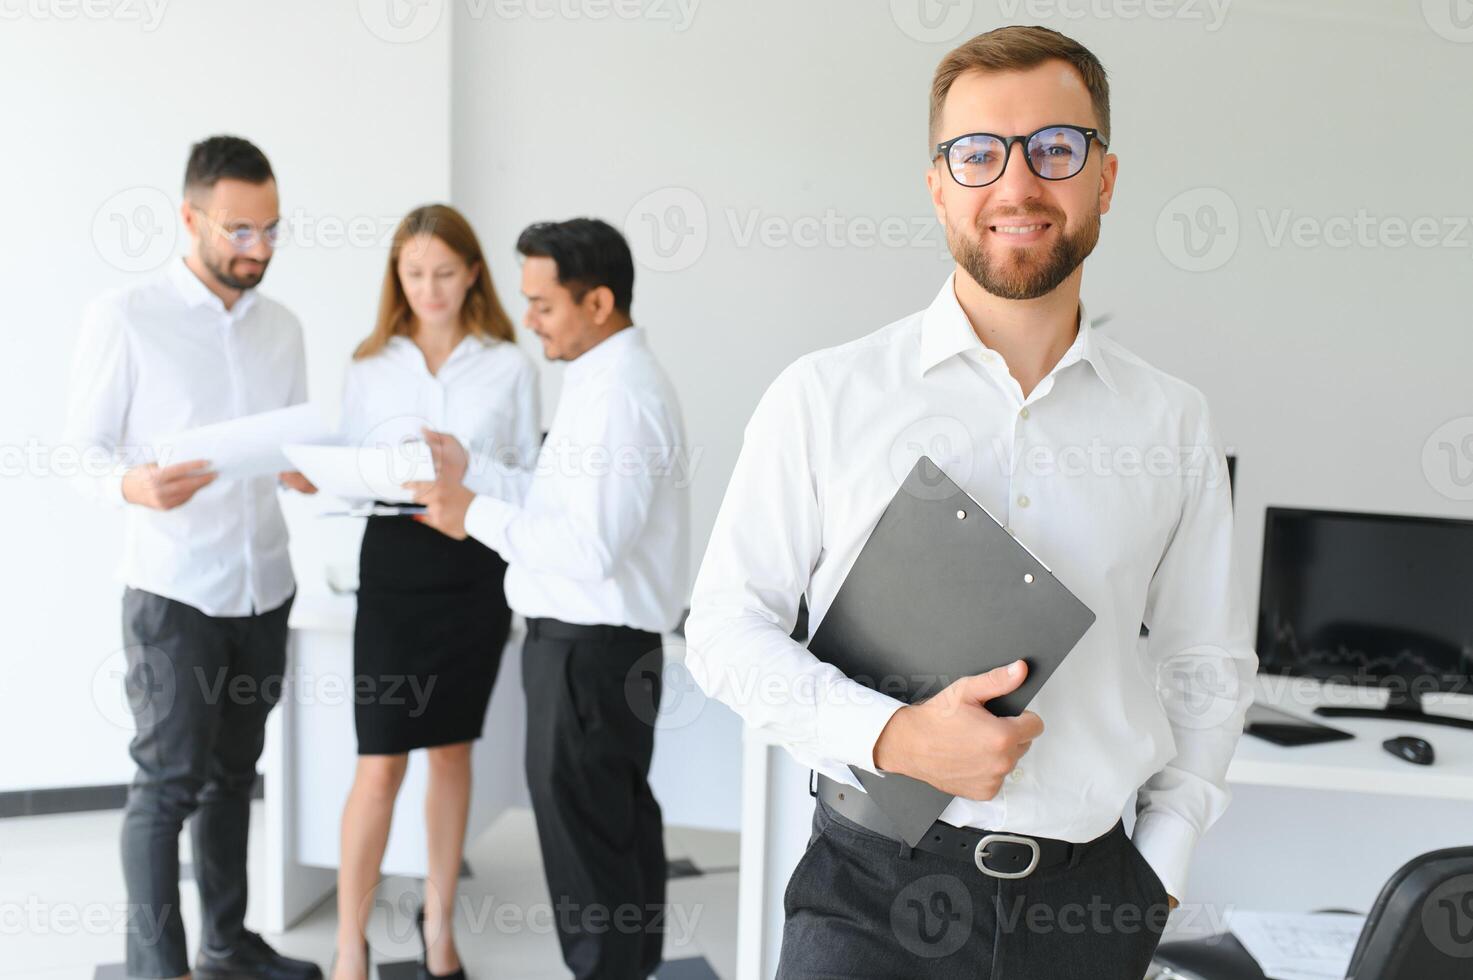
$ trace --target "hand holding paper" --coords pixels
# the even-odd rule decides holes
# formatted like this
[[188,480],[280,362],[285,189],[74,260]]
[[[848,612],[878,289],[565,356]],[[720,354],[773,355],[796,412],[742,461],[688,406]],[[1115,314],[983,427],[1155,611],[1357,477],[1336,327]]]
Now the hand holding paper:
[[465,518],[475,494],[463,484],[468,465],[468,456],[464,447],[451,435],[424,429],[424,436],[432,456],[435,470],[435,479],[431,481],[415,481],[406,484],[406,488],[414,492],[414,501],[426,505],[425,513],[414,518],[457,540],[466,538]]
[[192,460],[167,466],[150,463],[131,468],[124,476],[122,486],[123,497],[127,502],[162,511],[171,510],[188,502],[197,491],[215,480],[218,474],[210,469],[210,464],[204,460]]

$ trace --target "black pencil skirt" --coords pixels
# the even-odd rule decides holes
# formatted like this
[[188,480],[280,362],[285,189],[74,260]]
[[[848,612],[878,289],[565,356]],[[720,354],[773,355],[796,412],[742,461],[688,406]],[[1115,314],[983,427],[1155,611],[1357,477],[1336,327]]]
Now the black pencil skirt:
[[502,586],[507,565],[496,552],[473,539],[455,540],[408,517],[369,517],[360,552],[360,577],[354,639],[354,695],[356,731],[359,755],[399,754],[418,748],[478,740],[512,619]]

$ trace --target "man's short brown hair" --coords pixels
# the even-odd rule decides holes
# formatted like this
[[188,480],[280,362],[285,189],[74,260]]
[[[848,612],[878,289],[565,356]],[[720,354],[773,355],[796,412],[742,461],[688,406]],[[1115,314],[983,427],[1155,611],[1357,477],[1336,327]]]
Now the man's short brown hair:
[[[946,97],[957,78],[969,71],[997,72],[1026,70],[1052,59],[1062,60],[1072,65],[1080,74],[1091,97],[1101,141],[1109,143],[1110,123],[1108,82],[1104,67],[1090,51],[1076,41],[1060,33],[1041,26],[1006,26],[977,36],[951,51],[938,65],[931,89],[929,127],[930,151],[941,138],[938,130]],[[1054,120],[1058,122],[1076,122],[1072,120]]]

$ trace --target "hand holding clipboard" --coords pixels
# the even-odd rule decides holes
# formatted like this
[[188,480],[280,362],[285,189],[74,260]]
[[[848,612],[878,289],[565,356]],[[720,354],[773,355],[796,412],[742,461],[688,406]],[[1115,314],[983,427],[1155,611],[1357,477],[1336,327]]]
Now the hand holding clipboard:
[[[913,704],[934,696],[988,698],[985,711],[1012,722],[1013,750],[1036,734],[1033,723],[1016,719],[1092,624],[1096,617],[1046,567],[926,456],[919,459],[880,518],[809,644],[809,651],[858,682]],[[879,775],[855,768],[855,777],[894,824],[898,835],[913,846],[952,800],[954,794],[898,773]],[[953,683],[1020,660],[1027,662],[1026,675],[1010,688],[1010,678],[973,679],[951,690]],[[938,745],[938,751],[956,753],[956,746]]]

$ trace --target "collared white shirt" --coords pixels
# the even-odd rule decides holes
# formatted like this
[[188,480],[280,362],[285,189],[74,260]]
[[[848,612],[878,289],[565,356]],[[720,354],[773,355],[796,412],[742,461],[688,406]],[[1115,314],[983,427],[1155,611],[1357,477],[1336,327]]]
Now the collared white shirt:
[[[67,442],[90,456],[111,460],[104,473],[88,466],[78,480],[85,493],[110,503],[123,505],[122,478],[127,469],[142,462],[177,463],[184,459],[155,459],[158,445],[167,437],[200,426],[298,404],[306,400],[305,356],[300,321],[279,303],[246,289],[230,310],[179,259],[149,282],[108,292],[90,304],[85,313],[72,373]],[[294,592],[287,531],[279,506],[274,475],[245,479],[216,479],[182,505],[166,512],[128,504],[120,578],[128,585],[189,604],[212,616],[241,616],[275,609]]]
[[1202,395],[1098,334],[1081,306],[1078,337],[1026,399],[1000,356],[980,343],[948,280],[930,307],[856,341],[802,357],[777,378],[756,408],[695,585],[687,631],[689,669],[702,688],[785,745],[802,764],[854,785],[848,764],[873,770],[873,745],[900,702],[857,685],[789,638],[804,592],[815,632],[883,510],[920,455],[927,454],[1094,611],[1097,620],[1030,704],[1046,727],[992,801],[953,800],[941,818],[954,824],[1085,842],[1109,831],[1139,788],[1135,843],[1173,896],[1182,896],[1192,849],[1229,802],[1224,778],[1250,701],[1256,660],[1233,574],[1231,505],[1225,462]]
[[[529,475],[540,442],[538,374],[529,357],[515,343],[472,336],[463,338],[434,375],[430,373],[421,349],[408,337],[394,336],[378,354],[352,361],[346,374],[340,428],[347,444],[360,447],[397,446],[422,440],[424,427],[453,435],[473,458],[482,457],[504,463],[506,472]],[[507,484],[499,480],[485,487],[476,481],[479,475],[500,471],[490,465],[471,465],[465,483],[478,493],[503,486],[525,487],[525,478]],[[520,501],[520,489],[511,494]]]
[[649,349],[642,328],[628,326],[568,364],[559,402],[522,507],[502,496],[477,496],[466,516],[467,532],[500,553],[510,565],[504,584],[510,608],[526,617],[551,618],[574,624],[625,626],[659,633],[675,628],[685,607],[689,569],[689,467],[683,421],[673,386]]

